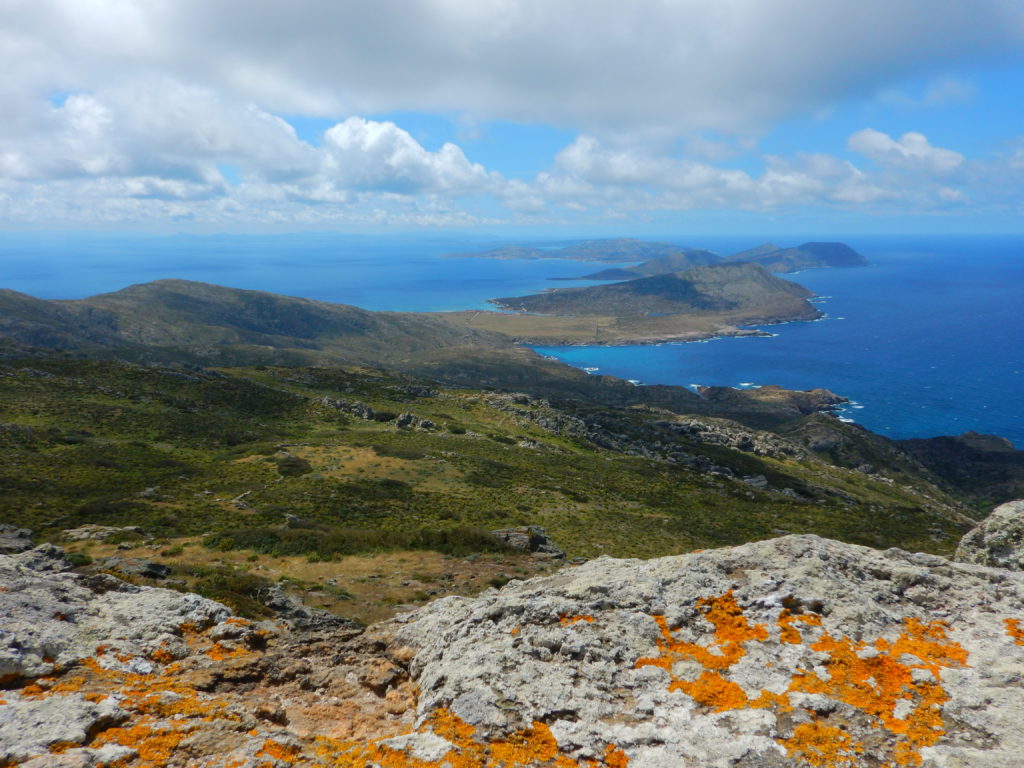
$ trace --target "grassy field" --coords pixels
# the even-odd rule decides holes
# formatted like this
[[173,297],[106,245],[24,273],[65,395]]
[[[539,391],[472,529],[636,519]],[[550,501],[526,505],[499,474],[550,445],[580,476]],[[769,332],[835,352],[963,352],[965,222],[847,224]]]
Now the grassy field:
[[[476,390],[449,389],[370,369],[288,368],[267,367],[209,370],[55,358],[4,359],[0,375],[0,520],[34,528],[42,537],[60,541],[62,531],[88,523],[143,526],[146,555],[179,567],[195,561],[320,588],[327,574],[355,596],[361,589],[344,575],[365,558],[381,558],[378,571],[400,573],[399,559],[416,560],[415,568],[436,579],[446,572],[445,593],[483,588],[488,579],[535,571],[532,558],[508,554],[486,532],[527,523],[544,526],[570,557],[619,556],[649,557],[745,542],[790,532],[815,533],[861,544],[950,552],[964,527],[941,512],[948,501],[930,487],[882,480],[815,459],[774,459],[679,438],[678,450],[702,456],[735,474],[735,478],[602,448],[550,425],[571,414],[527,398],[510,411],[507,396]],[[365,619],[432,589],[429,578],[393,593],[375,588],[375,599],[352,602],[326,593],[330,607]],[[637,432],[666,413],[635,408],[605,410],[615,433]],[[411,413],[428,428],[398,427],[395,416]],[[737,478],[762,474],[771,486],[762,490]],[[349,412],[355,404],[373,409],[372,419]],[[494,567],[450,565],[493,561]]]

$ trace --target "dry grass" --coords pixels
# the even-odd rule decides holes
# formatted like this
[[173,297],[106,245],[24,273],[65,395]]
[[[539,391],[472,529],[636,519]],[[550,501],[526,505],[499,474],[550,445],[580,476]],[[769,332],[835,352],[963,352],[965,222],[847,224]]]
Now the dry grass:
[[[504,555],[482,555],[469,558],[454,558],[430,551],[407,551],[342,557],[333,561],[311,562],[305,557],[279,557],[254,553],[248,550],[214,551],[203,546],[196,537],[142,544],[126,550],[101,542],[67,543],[68,552],[82,552],[97,560],[111,556],[134,557],[160,562],[176,568],[175,578],[183,579],[190,588],[196,580],[188,576],[189,568],[222,566],[247,572],[274,582],[283,581],[287,589],[300,597],[309,605],[364,623],[372,623],[439,597],[451,595],[475,595],[489,588],[491,580],[510,577],[523,579],[551,572],[558,566],[526,554]],[[160,582],[146,582],[160,587]]]

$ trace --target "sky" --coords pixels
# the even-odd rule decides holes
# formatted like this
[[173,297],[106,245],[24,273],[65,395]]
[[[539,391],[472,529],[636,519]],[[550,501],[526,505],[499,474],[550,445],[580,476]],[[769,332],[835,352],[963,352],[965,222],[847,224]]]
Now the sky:
[[450,231],[537,235],[786,232],[1024,232],[1024,3],[1015,0],[315,0],[0,0],[0,231],[97,229],[147,232]]

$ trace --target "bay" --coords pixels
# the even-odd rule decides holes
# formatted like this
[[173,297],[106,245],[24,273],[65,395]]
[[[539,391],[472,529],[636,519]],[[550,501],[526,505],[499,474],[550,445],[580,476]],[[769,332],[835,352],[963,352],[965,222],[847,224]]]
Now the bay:
[[[825,387],[854,400],[843,415],[885,435],[898,438],[979,431],[1001,435],[1024,447],[1024,238],[980,236],[944,237],[852,235],[829,237],[847,242],[871,259],[871,268],[810,270],[789,276],[825,298],[818,305],[829,315],[822,321],[771,326],[772,338],[733,338],[681,345],[606,347],[543,347],[537,351],[580,367],[647,383],[743,386],[774,384],[797,389]],[[172,277],[350,304],[374,310],[435,311],[486,307],[489,298],[586,283],[548,281],[595,271],[595,264],[555,260],[513,261],[444,258],[445,254],[482,250],[501,242],[483,237],[366,237],[329,234],[180,236],[6,234],[0,245],[0,286],[43,298],[79,298],[141,282]],[[726,254],[758,243],[757,237],[679,237],[663,239]],[[775,241],[791,245],[813,237],[789,237]]]

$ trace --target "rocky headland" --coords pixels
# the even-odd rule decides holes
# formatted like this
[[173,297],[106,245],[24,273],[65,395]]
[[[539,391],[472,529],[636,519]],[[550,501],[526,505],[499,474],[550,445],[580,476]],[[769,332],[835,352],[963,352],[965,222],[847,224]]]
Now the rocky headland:
[[[0,762],[8,766],[279,768],[291,765],[402,768],[726,766],[744,768],[896,766],[1006,768],[1017,764],[1024,747],[1024,573],[1012,568],[965,563],[894,549],[880,551],[811,536],[787,536],[740,546],[649,560],[597,559],[470,598],[448,597],[363,630],[347,625],[294,630],[281,620],[253,623],[200,596],[128,584],[105,574],[77,574],[51,544],[0,557]],[[1020,502],[991,519],[982,540],[1020,523]],[[985,547],[967,536],[964,554]],[[1000,552],[1021,542],[1003,536]]]

